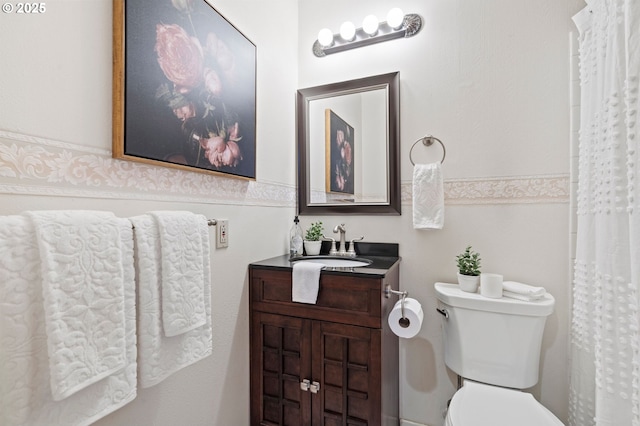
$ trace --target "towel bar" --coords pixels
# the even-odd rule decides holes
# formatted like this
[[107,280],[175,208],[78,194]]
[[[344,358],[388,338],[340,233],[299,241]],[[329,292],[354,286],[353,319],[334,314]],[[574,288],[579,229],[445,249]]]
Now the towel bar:
[[[217,224],[217,220],[215,219],[207,219],[207,225],[210,226],[216,226]],[[135,227],[132,223],[132,228],[135,229]]]
[[415,141],[410,150],[410,161],[413,166],[416,166],[412,158],[412,151],[416,144],[422,142],[424,146],[428,147],[432,145],[434,141],[439,143],[442,147],[443,151],[443,156],[440,162],[442,164],[444,161],[446,154],[446,148],[441,140],[431,135],[427,135]]

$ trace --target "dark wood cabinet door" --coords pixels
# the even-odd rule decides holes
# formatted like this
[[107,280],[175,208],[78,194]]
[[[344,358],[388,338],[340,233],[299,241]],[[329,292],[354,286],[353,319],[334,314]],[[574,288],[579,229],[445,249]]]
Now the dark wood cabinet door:
[[311,356],[310,352],[311,322],[304,319],[258,312],[254,311],[252,318],[251,357],[251,425],[269,426],[273,425],[290,426],[300,426],[311,425],[311,392],[301,390],[300,383],[305,379],[311,379]]
[[376,426],[381,425],[381,365],[380,350],[381,330],[319,321],[313,321],[312,326],[312,377],[320,383],[320,389],[312,398],[313,424],[325,426]]

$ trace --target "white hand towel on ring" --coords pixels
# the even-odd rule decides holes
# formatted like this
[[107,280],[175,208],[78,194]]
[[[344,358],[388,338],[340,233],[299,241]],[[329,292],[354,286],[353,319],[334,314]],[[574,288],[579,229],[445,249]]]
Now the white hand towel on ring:
[[429,164],[415,164],[413,171],[413,225],[414,229],[442,229],[444,222],[444,193],[442,172],[440,163],[433,163]]

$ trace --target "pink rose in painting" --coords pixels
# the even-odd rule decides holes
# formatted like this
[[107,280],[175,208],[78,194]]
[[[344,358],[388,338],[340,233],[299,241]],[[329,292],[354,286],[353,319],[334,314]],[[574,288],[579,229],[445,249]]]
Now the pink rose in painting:
[[236,167],[243,158],[240,148],[236,142],[240,139],[239,134],[239,126],[237,122],[228,129],[228,139],[226,140],[220,136],[215,136],[208,138],[203,138],[199,139],[201,145],[205,150],[205,155],[209,162],[216,167],[227,166]]
[[212,94],[219,97],[221,95],[223,87],[219,76],[217,72],[211,69],[207,68],[204,72],[204,83],[207,90]]
[[217,136],[209,138],[204,138],[200,139],[200,144],[205,150],[205,156],[213,166],[219,167],[222,163],[221,160],[222,154],[226,148],[226,144],[224,138]]
[[336,135],[336,142],[339,148],[343,143],[344,143],[345,139],[344,131],[342,130],[337,130]]
[[235,72],[235,58],[232,52],[226,44],[221,40],[218,37],[215,33],[208,33],[205,46],[205,51],[214,58],[215,58],[220,70],[222,71],[225,77],[231,81],[233,81]]
[[175,115],[180,121],[184,122],[189,119],[195,117],[196,113],[195,108],[192,103],[188,104],[178,108],[175,108],[173,111]]
[[198,40],[189,36],[185,30],[178,25],[166,25],[158,24],[156,27],[156,43],[155,48],[158,58],[158,62],[166,77],[176,86],[176,90],[181,93],[187,93],[201,82],[203,75],[203,54],[201,46]]
[[347,165],[351,165],[352,161],[352,148],[350,143],[348,142],[344,142],[341,151],[341,156]]
[[236,167],[242,158],[239,146],[233,141],[227,141],[227,147],[221,156],[221,160],[222,164],[227,166]]

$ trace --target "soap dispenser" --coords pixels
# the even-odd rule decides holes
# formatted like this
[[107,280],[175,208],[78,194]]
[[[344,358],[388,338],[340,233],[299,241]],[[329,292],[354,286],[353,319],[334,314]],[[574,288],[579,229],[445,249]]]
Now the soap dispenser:
[[299,217],[295,215],[294,224],[291,229],[290,234],[290,257],[295,257],[302,256],[303,252],[303,234],[302,229],[299,224]]

